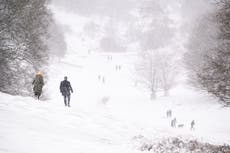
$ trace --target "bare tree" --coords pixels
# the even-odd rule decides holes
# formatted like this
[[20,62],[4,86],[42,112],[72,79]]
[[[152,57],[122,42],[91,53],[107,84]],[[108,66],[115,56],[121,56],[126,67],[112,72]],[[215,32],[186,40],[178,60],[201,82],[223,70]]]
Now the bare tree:
[[160,57],[156,55],[160,54],[156,51],[151,50],[149,51],[141,52],[140,58],[140,62],[137,64],[136,68],[141,77],[141,78],[147,87],[150,89],[151,93],[151,99],[155,99],[156,97],[156,93],[159,86],[159,68],[158,57]]
[[158,61],[159,61],[160,65],[159,63],[160,87],[161,88],[164,90],[164,94],[165,96],[169,96],[169,90],[176,84],[175,81],[177,76],[179,72],[179,67],[180,63],[177,63],[180,61],[177,59],[177,55],[175,54],[176,53],[172,54],[165,52],[161,52],[161,54]]
[[158,89],[163,87],[167,96],[169,88],[170,90],[171,85],[169,80],[173,78],[169,71],[171,68],[171,63],[169,62],[171,59],[167,57],[167,52],[165,52],[161,49],[169,45],[174,35],[173,28],[170,27],[171,21],[165,11],[156,1],[152,0],[147,0],[142,3],[140,10],[140,19],[137,21],[140,29],[136,31],[138,36],[137,40],[139,41],[141,51],[140,52],[140,60],[137,66],[138,73],[140,73],[151,92],[151,97],[152,99],[156,98],[156,92]]

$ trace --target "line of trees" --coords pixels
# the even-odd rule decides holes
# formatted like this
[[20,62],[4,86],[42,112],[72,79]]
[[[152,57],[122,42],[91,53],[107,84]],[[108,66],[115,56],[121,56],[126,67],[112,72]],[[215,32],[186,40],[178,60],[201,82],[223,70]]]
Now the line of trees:
[[190,80],[195,86],[206,91],[219,98],[223,102],[230,105],[230,0],[218,0],[216,10],[200,18],[195,25],[190,38],[188,47],[188,51],[185,55],[185,62],[189,71]]
[[48,0],[1,0],[0,5],[0,79],[0,91],[3,92],[15,95],[30,95],[32,89],[31,84],[33,78],[38,70],[44,71],[46,66],[48,63],[49,56],[48,47],[46,41],[49,37],[48,32],[48,28],[51,22],[53,22],[51,13],[47,7],[48,3]]

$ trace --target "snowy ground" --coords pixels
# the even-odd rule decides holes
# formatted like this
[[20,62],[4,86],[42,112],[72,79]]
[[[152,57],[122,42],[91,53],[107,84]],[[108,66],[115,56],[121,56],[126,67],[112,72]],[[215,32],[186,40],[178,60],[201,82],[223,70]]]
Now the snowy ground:
[[[12,96],[0,93],[0,152],[3,153],[60,153],[66,152],[69,153],[109,152],[113,153],[122,152],[141,152],[137,149],[139,144],[135,141],[135,137],[142,136],[156,141],[169,137],[177,137],[193,139],[197,139],[202,142],[207,142],[215,144],[230,144],[230,109],[223,107],[213,99],[188,87],[181,85],[173,89],[169,97],[159,96],[157,100],[150,102],[148,93],[144,92],[141,87],[135,85],[135,80],[132,75],[132,63],[136,56],[131,56],[130,53],[113,54],[113,61],[107,60],[107,54],[103,54],[95,53],[87,55],[82,55],[73,53],[67,55],[58,65],[53,63],[49,70],[53,78],[46,85],[46,91],[50,92],[50,100],[38,101],[28,97],[24,97]],[[71,102],[71,108],[65,108],[63,102],[59,89],[59,84],[65,75],[68,76],[74,90]],[[166,110],[172,109],[173,117],[177,118],[179,124],[184,124],[184,128],[171,128],[170,123],[171,119],[166,119]],[[194,132],[189,129],[190,122],[194,119],[196,123]],[[116,71],[115,66],[118,64],[122,65],[121,71]],[[105,83],[98,79],[98,75],[105,76]]]
[[[134,64],[136,59],[136,55],[129,52],[115,54],[92,52],[88,55],[87,46],[95,46],[95,44],[86,44],[82,46],[79,34],[85,21],[75,16],[67,18],[66,15],[59,14],[58,18],[67,25],[71,24],[72,32],[67,34],[68,50],[66,56],[58,63],[52,60],[49,72],[49,80],[46,80],[46,84],[44,90],[51,97],[47,100],[39,101],[29,97],[10,96],[6,94],[0,93],[0,153],[98,153],[131,153],[140,152],[141,143],[147,140],[157,142],[169,137],[177,137],[185,139],[196,139],[202,142],[206,142],[214,144],[230,144],[230,108],[224,108],[213,99],[203,93],[196,91],[183,83],[174,88],[170,93],[169,97],[158,96],[157,100],[149,101],[149,93],[140,86],[136,81],[134,70]],[[71,108],[64,108],[63,98],[59,91],[59,86],[64,76],[68,76],[74,90],[71,101]],[[177,118],[178,124],[184,124],[184,128],[170,128],[170,122],[173,117]],[[166,112],[169,108],[172,110],[173,115],[171,119],[166,118]],[[190,131],[190,122],[195,119],[195,131]],[[121,71],[116,71],[116,65],[121,65]],[[112,56],[112,60],[108,60],[108,56]],[[103,84],[102,80],[103,76],[105,79]]]

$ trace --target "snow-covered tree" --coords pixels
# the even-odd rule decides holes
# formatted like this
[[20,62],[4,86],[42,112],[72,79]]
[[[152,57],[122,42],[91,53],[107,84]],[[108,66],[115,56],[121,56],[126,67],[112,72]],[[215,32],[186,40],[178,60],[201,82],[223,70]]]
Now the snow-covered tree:
[[155,98],[157,89],[162,88],[164,89],[166,95],[168,95],[168,92],[171,87],[171,83],[173,78],[172,74],[173,74],[174,69],[170,68],[172,67],[171,62],[173,58],[168,58],[169,53],[162,50],[165,46],[169,46],[174,34],[173,28],[171,26],[172,22],[167,13],[156,0],[147,0],[142,3],[141,8],[139,13],[140,17],[137,24],[141,28],[137,30],[137,41],[139,41],[140,47],[140,60],[137,66],[137,70],[140,74],[144,80],[144,81],[150,89],[151,93],[151,98]]
[[159,89],[164,91],[164,95],[167,96],[169,95],[169,91],[175,84],[176,77],[179,71],[179,69],[178,71],[179,65],[177,55],[170,53],[163,49],[159,49],[157,50],[150,50],[145,52],[145,53],[141,52],[140,55],[140,62],[137,64],[136,69],[140,75],[142,80],[149,89],[150,89],[151,93],[151,97],[152,99],[156,98],[156,93]]
[[160,88],[164,90],[164,94],[165,96],[169,96],[169,91],[176,83],[176,77],[178,76],[180,64],[179,61],[177,54],[173,53],[163,52],[162,51],[158,58],[159,66],[159,72],[160,84]]
[[137,71],[141,76],[141,80],[143,80],[144,84],[150,89],[151,93],[151,99],[155,99],[156,97],[156,92],[158,88],[159,84],[159,66],[158,59],[159,61],[157,54],[159,54],[157,51],[149,50],[144,53],[141,53],[140,55],[141,59],[140,63],[138,63],[136,67]]
[[47,37],[47,28],[50,22],[51,16],[49,11],[46,6],[47,4],[47,0],[2,0],[0,4],[0,70],[0,91],[12,94],[28,95],[31,88],[31,82],[37,70],[43,70],[44,66],[48,59],[47,48],[45,41]]
[[230,102],[230,42],[229,44],[230,38],[230,23],[229,25],[230,17],[230,0],[219,0],[217,8],[214,12],[207,15],[201,18],[198,23],[195,27],[191,35],[189,46],[189,51],[185,55],[185,60],[190,73],[191,79],[194,84],[219,98],[221,100],[227,103]]

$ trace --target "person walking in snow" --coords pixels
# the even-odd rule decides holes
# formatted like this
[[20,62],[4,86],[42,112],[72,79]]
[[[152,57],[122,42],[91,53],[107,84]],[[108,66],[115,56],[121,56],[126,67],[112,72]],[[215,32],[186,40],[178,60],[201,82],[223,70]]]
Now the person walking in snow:
[[42,91],[42,89],[44,85],[43,75],[41,71],[40,71],[36,74],[35,78],[32,83],[33,85],[33,87],[34,95],[39,99],[41,95]]
[[64,102],[65,106],[71,107],[70,106],[70,97],[71,93],[70,92],[74,93],[73,92],[73,90],[69,81],[67,81],[67,76],[65,76],[63,81],[61,81],[60,86],[60,91],[62,94],[64,98]]

